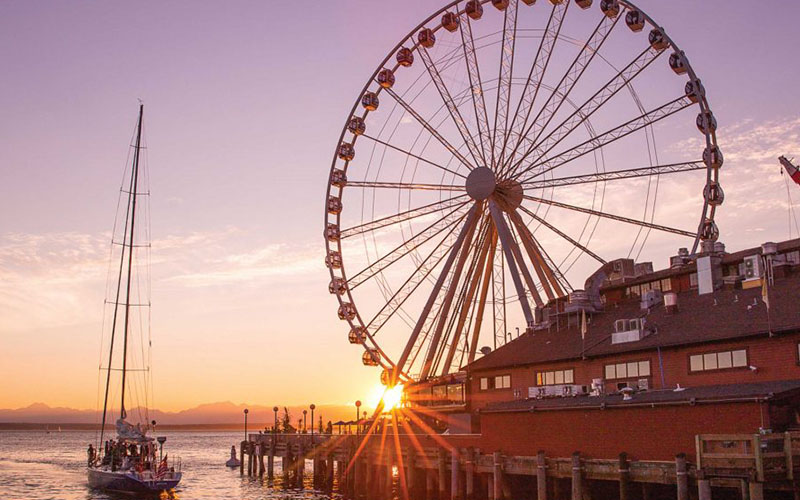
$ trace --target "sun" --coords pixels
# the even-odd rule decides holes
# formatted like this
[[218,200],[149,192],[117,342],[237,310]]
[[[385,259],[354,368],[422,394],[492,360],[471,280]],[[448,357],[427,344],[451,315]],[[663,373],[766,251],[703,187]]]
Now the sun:
[[403,390],[403,385],[398,384],[393,387],[387,387],[382,397],[382,401],[384,405],[384,411],[388,411],[399,407],[402,402]]

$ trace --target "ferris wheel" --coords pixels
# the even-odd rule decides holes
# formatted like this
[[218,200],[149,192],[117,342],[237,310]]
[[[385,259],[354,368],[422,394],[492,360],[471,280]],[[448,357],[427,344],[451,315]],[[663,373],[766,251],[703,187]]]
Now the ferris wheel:
[[472,0],[452,2],[425,19],[396,45],[372,73],[347,118],[331,164],[325,208],[326,264],[330,271],[329,291],[339,300],[338,317],[349,324],[349,342],[363,346],[363,364],[383,367],[383,383],[418,381],[452,373],[475,359],[482,346],[496,347],[506,342],[514,330],[533,328],[546,304],[583,287],[575,285],[609,258],[647,256],[647,242],[656,246],[672,239],[694,251],[717,240],[714,213],[725,197],[717,179],[723,159],[716,140],[716,124],[702,84],[686,56],[662,27],[628,0]]

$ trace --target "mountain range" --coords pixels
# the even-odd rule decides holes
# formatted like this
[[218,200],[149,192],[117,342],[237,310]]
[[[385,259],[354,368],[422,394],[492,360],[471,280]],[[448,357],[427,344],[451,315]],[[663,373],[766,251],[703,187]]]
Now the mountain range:
[[[237,425],[243,423],[243,409],[249,409],[248,420],[254,427],[258,424],[271,425],[274,419],[273,407],[255,405],[237,404],[227,401],[199,405],[193,408],[174,412],[155,410],[149,410],[149,420],[156,420],[159,425],[183,426],[188,425]],[[43,403],[34,403],[27,407],[16,409],[0,409],[0,424],[19,423],[42,424],[95,424],[99,422],[102,411],[76,409],[61,407],[51,407]],[[355,419],[355,406],[337,405],[317,405],[314,417],[316,421],[321,415],[324,422]],[[308,426],[310,426],[310,410],[304,406],[288,406],[288,410],[293,424],[303,417],[302,410],[308,410]],[[143,412],[140,408],[128,409],[129,421],[138,421]],[[278,416],[279,420],[283,415],[284,407],[280,407]],[[117,418],[115,414],[111,421]]]

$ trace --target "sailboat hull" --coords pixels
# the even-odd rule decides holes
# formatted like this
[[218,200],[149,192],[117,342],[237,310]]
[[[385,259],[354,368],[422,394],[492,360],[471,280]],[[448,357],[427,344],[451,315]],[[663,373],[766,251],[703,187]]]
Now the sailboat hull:
[[170,473],[168,477],[159,479],[147,480],[138,478],[135,473],[127,471],[113,471],[93,468],[88,468],[88,483],[91,488],[130,493],[148,493],[157,494],[163,491],[172,489],[178,485],[181,479],[182,473],[178,472]]

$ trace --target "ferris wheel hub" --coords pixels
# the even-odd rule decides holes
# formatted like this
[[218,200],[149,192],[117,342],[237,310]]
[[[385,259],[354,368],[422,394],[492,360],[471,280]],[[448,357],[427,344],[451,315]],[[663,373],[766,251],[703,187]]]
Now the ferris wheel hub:
[[478,167],[473,169],[467,177],[466,182],[466,190],[468,195],[473,199],[477,201],[481,201],[489,198],[495,190],[497,184],[494,171],[487,167]]

